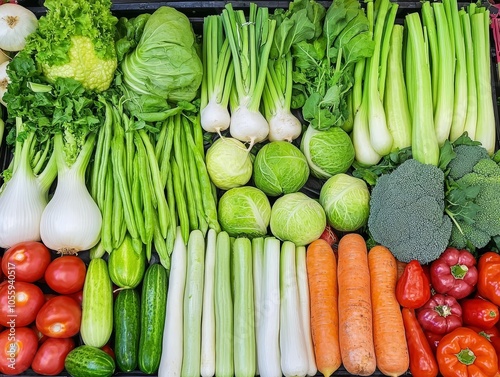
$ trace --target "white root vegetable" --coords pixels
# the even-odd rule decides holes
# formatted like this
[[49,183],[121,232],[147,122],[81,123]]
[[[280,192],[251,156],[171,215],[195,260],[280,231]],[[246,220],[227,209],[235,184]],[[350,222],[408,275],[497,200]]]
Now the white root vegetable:
[[34,13],[20,5],[12,3],[7,3],[0,6],[0,49],[13,52],[21,51],[25,46],[26,42],[26,38],[38,28],[38,20]]

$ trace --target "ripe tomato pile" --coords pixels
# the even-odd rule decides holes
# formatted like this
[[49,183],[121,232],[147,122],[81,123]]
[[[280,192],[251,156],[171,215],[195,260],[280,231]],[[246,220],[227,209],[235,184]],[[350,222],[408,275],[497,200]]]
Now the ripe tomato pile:
[[5,252],[1,261],[0,279],[4,279],[0,284],[0,373],[12,375],[21,373],[31,367],[37,374],[50,375],[58,374],[63,370],[66,356],[75,346],[75,337],[80,331],[82,291],[86,274],[86,264],[77,256],[62,256],[53,258],[52,253],[40,242],[24,242],[14,246]]

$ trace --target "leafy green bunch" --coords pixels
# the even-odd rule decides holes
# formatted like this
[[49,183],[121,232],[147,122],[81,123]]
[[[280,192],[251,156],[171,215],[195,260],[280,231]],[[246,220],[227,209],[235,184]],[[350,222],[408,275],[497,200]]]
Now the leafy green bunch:
[[[294,65],[293,77],[294,83],[294,94],[292,101],[292,108],[302,108],[302,115],[315,129],[326,130],[333,126],[342,126],[349,116],[349,108],[347,104],[347,94],[354,83],[354,65],[362,59],[369,58],[373,54],[374,46],[370,30],[369,22],[358,0],[335,0],[329,8],[324,16],[321,34],[292,46]],[[322,17],[322,12],[316,8],[318,17]]]

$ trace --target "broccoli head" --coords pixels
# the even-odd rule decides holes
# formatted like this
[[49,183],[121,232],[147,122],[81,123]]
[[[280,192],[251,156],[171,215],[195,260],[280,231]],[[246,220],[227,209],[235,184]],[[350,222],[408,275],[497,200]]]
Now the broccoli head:
[[[498,194],[500,191],[500,167],[496,162],[489,158],[485,158],[478,161],[473,167],[472,171],[456,181],[456,183],[460,188],[474,189],[476,193],[470,200],[475,210],[469,218],[458,218],[454,219],[454,227],[450,241],[450,245],[459,248],[483,248],[488,244],[492,237],[500,235],[500,197]],[[446,195],[449,197],[450,193]]]
[[416,260],[423,264],[428,263],[438,258],[448,245],[452,229],[452,224],[450,218],[444,214],[445,205],[444,188],[445,177],[443,171],[434,165],[423,164],[412,158],[403,163],[390,173],[381,176],[372,191],[370,202],[370,213],[368,221],[368,228],[372,238],[378,243],[387,247],[398,260],[405,262]]
[[463,177],[464,175],[473,171],[473,167],[481,160],[489,157],[488,153],[486,149],[480,145],[471,145],[466,144],[462,145],[459,145],[454,148],[455,156],[448,165],[449,171],[448,176],[455,180]]

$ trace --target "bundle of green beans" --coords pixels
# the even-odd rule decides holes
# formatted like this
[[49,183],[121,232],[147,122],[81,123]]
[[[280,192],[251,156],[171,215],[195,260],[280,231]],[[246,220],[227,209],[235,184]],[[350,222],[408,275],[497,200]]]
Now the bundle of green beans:
[[170,117],[159,125],[158,132],[149,132],[146,127],[140,127],[123,112],[122,104],[103,100],[106,107],[106,116],[105,123],[99,132],[90,180],[90,192],[102,212],[103,220],[100,243],[92,251],[92,257],[100,257],[106,252],[110,253],[121,245],[127,233],[131,236],[135,250],[141,252],[146,246],[146,254],[149,260],[154,249],[157,253],[164,268],[170,269],[170,256],[173,250],[177,225],[181,227],[183,238],[187,245],[190,232],[195,229],[200,229],[205,235],[209,228],[220,232],[216,208],[216,201],[204,160],[203,135],[198,115],[189,116],[181,113]]

